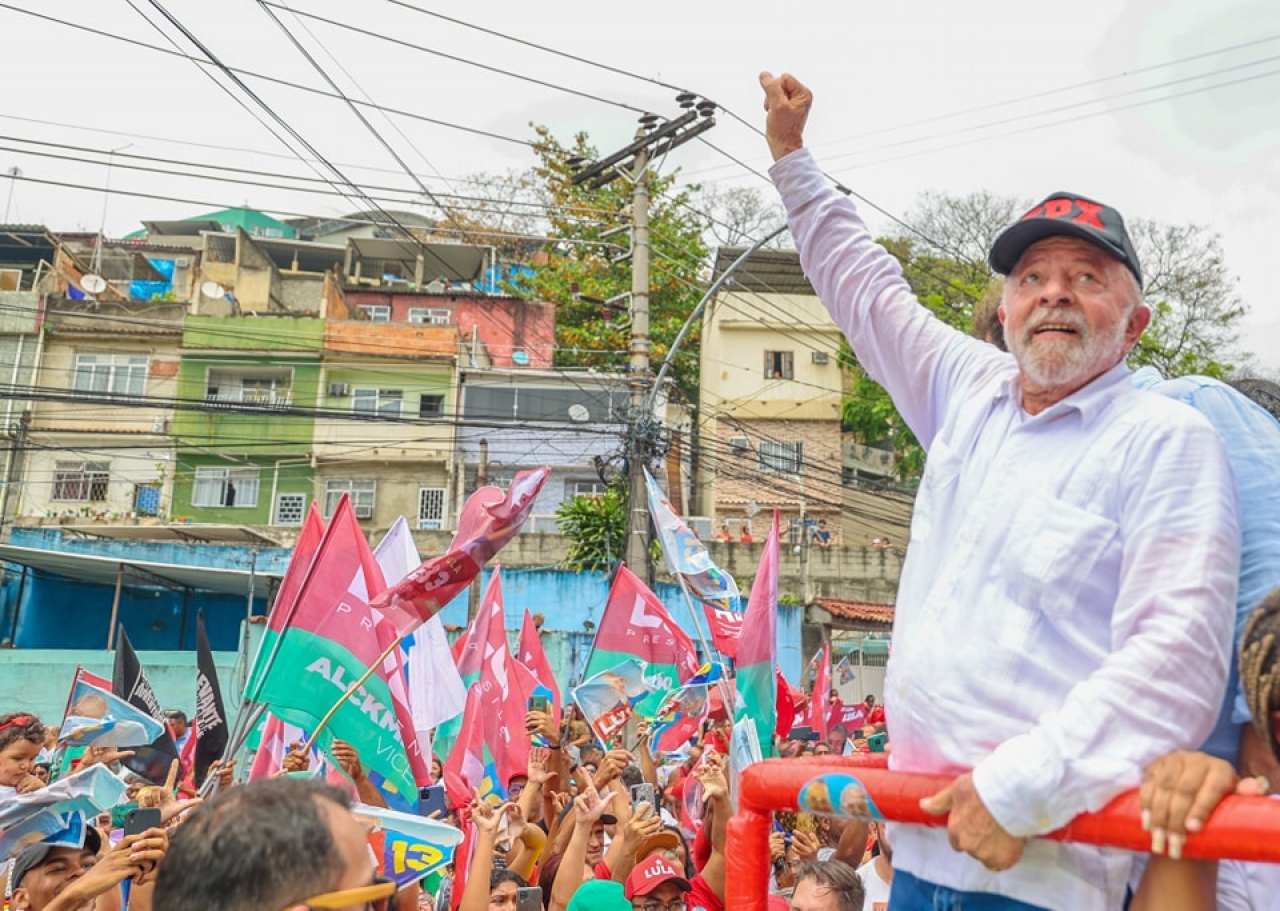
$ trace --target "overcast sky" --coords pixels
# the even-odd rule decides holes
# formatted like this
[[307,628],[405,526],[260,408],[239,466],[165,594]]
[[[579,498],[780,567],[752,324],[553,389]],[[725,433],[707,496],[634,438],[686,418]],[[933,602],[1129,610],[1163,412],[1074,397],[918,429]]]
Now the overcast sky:
[[[625,144],[635,131],[637,109],[670,116],[680,112],[664,82],[702,93],[725,108],[707,139],[678,148],[664,164],[692,181],[761,187],[768,158],[763,140],[746,125],[763,126],[758,71],[791,71],[816,91],[809,141],[827,171],[892,213],[903,214],[925,188],[960,194],[982,189],[1034,199],[1063,188],[1108,202],[1130,217],[1204,224],[1219,234],[1249,314],[1244,341],[1261,366],[1280,371],[1280,311],[1273,290],[1280,226],[1280,4],[1271,0],[1082,0],[1060,5],[1012,0],[764,3],[654,0],[632,7],[585,2],[270,0],[274,9],[252,0],[161,0],[161,4],[227,65],[323,89],[324,82],[267,14],[271,8],[347,93],[415,116],[367,116],[432,192],[467,194],[464,176],[530,166],[530,122],[546,124],[564,140],[584,129],[603,152]],[[180,218],[218,207],[244,204],[279,213],[342,214],[360,206],[335,196],[229,183],[228,167],[315,177],[311,170],[190,61],[0,8],[6,48],[0,62],[6,88],[0,107],[0,173],[19,167],[24,178],[82,185],[76,190],[0,177],[9,222],[41,222],[56,230],[97,229],[103,217],[106,150],[117,149],[116,164],[138,163],[133,154],[182,161],[162,168],[189,172],[191,162],[215,166],[217,182],[112,168],[105,227],[118,237],[146,218]],[[417,187],[343,103],[245,76],[245,82],[318,151],[363,185]],[[195,51],[149,0],[64,0],[14,5],[138,41]],[[616,68],[619,74],[528,46],[540,45]],[[499,34],[489,34],[410,9],[427,8]],[[285,6],[374,33],[370,35],[287,12]],[[436,54],[392,43],[377,35],[420,45]],[[126,191],[174,198],[143,200]],[[33,146],[18,139],[75,147]],[[93,161],[62,161],[47,152]],[[889,223],[872,213],[873,228]]]

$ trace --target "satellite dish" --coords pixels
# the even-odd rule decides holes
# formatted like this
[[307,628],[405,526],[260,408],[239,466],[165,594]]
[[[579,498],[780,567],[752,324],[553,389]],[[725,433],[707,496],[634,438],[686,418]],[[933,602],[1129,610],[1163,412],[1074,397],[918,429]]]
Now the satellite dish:
[[81,283],[84,290],[93,294],[98,294],[106,290],[107,286],[106,280],[99,275],[90,273],[83,276]]
[[224,287],[218,283],[213,281],[206,281],[201,286],[201,293],[206,297],[213,299],[221,299],[225,297],[226,292]]
[[749,517],[755,517],[761,510],[757,503],[753,500],[749,500],[745,507],[746,515]]
[[590,415],[588,409],[582,404],[576,403],[569,406],[568,410],[568,414],[571,420],[577,423],[584,423],[589,419]]

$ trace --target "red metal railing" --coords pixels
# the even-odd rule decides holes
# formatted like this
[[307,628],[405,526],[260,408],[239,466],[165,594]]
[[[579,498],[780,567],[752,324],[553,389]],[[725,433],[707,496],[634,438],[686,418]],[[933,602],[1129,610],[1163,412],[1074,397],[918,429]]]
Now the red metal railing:
[[[952,779],[945,776],[892,772],[885,768],[886,754],[863,754],[856,756],[764,760],[742,771],[738,789],[738,810],[728,827],[726,906],[734,911],[766,911],[770,864],[769,837],[773,810],[797,810],[797,797],[803,786],[818,776],[836,771],[855,775],[882,814],[892,821],[943,827],[947,818],[928,815],[919,806],[919,801],[943,789]],[[1265,798],[1232,796],[1223,800],[1200,832],[1188,836],[1183,852],[1184,857],[1232,859],[1280,863],[1280,802]],[[1150,848],[1151,835],[1142,830],[1137,790],[1122,794],[1097,813],[1083,814],[1061,829],[1042,837],[1145,852]]]

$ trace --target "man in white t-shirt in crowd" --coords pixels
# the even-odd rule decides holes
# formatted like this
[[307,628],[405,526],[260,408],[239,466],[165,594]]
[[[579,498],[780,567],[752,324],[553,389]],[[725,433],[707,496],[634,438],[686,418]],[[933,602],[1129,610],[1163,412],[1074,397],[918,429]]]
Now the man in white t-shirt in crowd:
[[886,835],[887,827],[882,824],[873,822],[870,826],[871,833],[875,836],[878,847],[877,855],[858,868],[857,873],[863,884],[865,892],[863,911],[887,911],[893,875],[892,858],[892,847]]

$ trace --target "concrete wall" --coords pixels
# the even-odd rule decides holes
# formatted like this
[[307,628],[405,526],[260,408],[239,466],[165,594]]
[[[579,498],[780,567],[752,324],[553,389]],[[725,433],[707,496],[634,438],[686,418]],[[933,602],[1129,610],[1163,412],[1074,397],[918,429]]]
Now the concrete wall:
[[[77,665],[110,680],[113,666],[113,653],[105,650],[63,650],[7,649],[0,652],[0,714],[16,711],[32,712],[48,724],[56,724],[62,719]],[[139,651],[139,658],[163,707],[182,709],[190,718],[195,715],[195,652]],[[235,711],[235,667],[239,655],[232,651],[215,653],[214,657],[224,701],[229,714]]]

